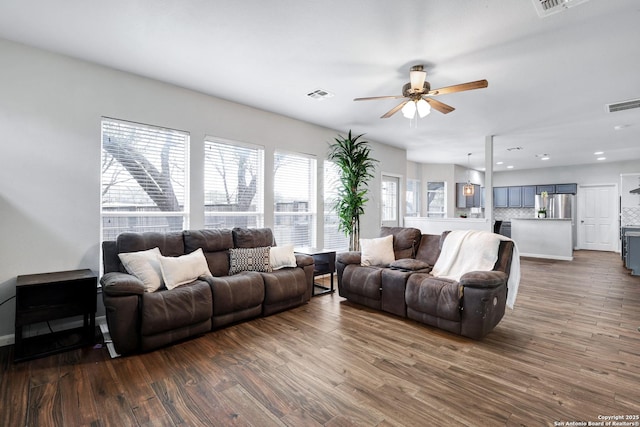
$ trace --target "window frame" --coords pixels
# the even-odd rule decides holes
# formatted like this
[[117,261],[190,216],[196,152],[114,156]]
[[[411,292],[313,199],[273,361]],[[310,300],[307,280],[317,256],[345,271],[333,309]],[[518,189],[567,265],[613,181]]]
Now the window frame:
[[[211,136],[205,136],[204,143],[204,148],[205,154],[203,157],[203,182],[204,222],[203,227],[207,229],[226,228],[231,228],[226,226],[220,227],[207,226],[207,216],[211,213],[219,213],[229,217],[256,216],[256,228],[264,227],[265,217],[265,147],[260,145]],[[258,154],[258,163],[256,173],[257,178],[256,193],[253,200],[257,197],[260,199],[256,205],[259,209],[255,211],[213,211],[209,212],[206,210],[207,200],[207,167],[206,152],[208,144],[219,144],[231,147],[238,147],[256,151]]]

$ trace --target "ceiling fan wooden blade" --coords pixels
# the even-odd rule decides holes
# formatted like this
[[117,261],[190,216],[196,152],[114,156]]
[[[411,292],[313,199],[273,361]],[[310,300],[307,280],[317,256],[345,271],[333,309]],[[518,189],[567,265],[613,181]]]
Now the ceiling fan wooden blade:
[[368,97],[354,98],[354,101],[363,101],[370,100],[389,99],[397,99],[405,97],[403,95],[399,95],[397,96],[384,96]]
[[388,118],[390,117],[397,112],[403,108],[406,103],[410,101],[408,98],[407,100],[405,100],[393,108],[383,115],[382,114],[381,118]]
[[429,103],[433,109],[434,109],[444,114],[447,114],[455,110],[455,108],[434,99],[426,97],[422,98]]
[[428,94],[433,96],[458,92],[476,89],[485,88],[488,86],[487,80],[477,80],[479,81],[470,82],[462,84],[454,85],[432,90],[429,91]]

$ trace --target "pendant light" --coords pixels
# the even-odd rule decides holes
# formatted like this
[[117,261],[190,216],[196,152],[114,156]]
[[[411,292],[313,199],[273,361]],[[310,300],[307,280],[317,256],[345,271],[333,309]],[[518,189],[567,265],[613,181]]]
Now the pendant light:
[[471,153],[468,153],[467,170],[467,182],[463,187],[463,192],[464,196],[473,196],[475,191],[474,187],[470,182],[470,159]]

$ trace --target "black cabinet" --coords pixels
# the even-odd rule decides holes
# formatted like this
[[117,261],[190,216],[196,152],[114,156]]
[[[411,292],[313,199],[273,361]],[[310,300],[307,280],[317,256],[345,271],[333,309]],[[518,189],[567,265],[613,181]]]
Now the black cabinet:
[[[21,361],[49,355],[70,349],[94,344],[97,288],[97,277],[90,269],[18,276],[16,286],[15,337],[14,362]],[[73,317],[83,315],[83,326],[78,328],[65,330],[26,338],[23,337],[23,327],[32,324]]]

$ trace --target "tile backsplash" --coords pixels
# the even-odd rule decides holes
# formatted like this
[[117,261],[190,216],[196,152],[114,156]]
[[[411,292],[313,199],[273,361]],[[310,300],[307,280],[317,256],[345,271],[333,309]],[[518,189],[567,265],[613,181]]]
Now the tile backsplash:
[[495,220],[508,220],[512,218],[535,218],[535,208],[494,208],[494,216]]
[[623,226],[630,225],[640,225],[640,207],[622,207],[621,212],[621,223]]

